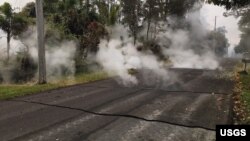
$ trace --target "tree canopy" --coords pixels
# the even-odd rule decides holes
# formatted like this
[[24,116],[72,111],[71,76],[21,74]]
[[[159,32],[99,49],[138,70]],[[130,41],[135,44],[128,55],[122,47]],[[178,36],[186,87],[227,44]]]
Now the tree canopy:
[[0,7],[0,29],[2,29],[7,35],[7,60],[9,60],[9,56],[10,44],[11,39],[13,36],[17,36],[19,35],[27,29],[28,25],[28,24],[27,20],[23,16],[19,14],[14,12],[10,4],[9,3],[5,3],[1,6]]
[[234,9],[241,8],[250,4],[250,1],[248,0],[208,0],[209,3],[212,3],[216,5],[223,6],[228,10]]

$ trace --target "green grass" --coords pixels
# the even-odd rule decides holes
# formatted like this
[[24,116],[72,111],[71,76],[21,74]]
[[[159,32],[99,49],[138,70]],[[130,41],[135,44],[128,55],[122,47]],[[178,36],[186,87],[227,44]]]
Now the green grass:
[[242,98],[244,100],[246,104],[249,115],[250,115],[250,90],[245,91],[247,90],[243,91]]
[[240,80],[242,84],[242,92],[241,97],[242,103],[243,101],[245,105],[248,118],[246,119],[247,121],[245,122],[250,123],[250,118],[249,120],[250,114],[250,75],[240,75]]
[[65,78],[60,80],[54,81],[50,82],[52,83],[41,85],[34,84],[20,85],[0,85],[0,100],[10,99],[18,97],[32,94],[45,91],[51,90],[68,86],[85,83],[91,82],[108,78],[108,76],[106,73],[102,72],[97,72],[93,73],[85,74],[78,75],[73,78]]

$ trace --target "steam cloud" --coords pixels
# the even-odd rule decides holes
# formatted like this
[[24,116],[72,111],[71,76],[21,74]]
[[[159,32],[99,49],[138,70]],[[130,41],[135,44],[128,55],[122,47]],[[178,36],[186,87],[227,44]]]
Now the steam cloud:
[[[63,76],[71,76],[75,74],[75,63],[74,58],[76,47],[76,43],[73,41],[61,41],[63,42],[58,42],[50,44],[45,44],[46,50],[46,63],[47,75],[50,80],[58,79],[59,78]],[[30,27],[21,37],[21,41],[17,39],[12,39],[11,42],[11,51],[12,61],[14,61],[14,57],[16,53],[25,50],[29,52],[31,56],[35,61],[37,64],[38,60],[38,56],[37,39],[37,33],[34,27]],[[0,55],[1,63],[6,57],[6,49],[1,49]],[[5,45],[4,48],[6,46],[6,42],[5,40],[1,40],[1,45]],[[6,73],[4,69],[0,69],[0,73],[2,74],[6,74]],[[4,82],[9,82],[9,80],[5,80],[10,77],[9,76],[5,78]],[[8,75],[10,75],[9,72]]]
[[[46,50],[46,64],[48,76],[48,78],[53,79],[55,79],[60,78],[60,77],[65,75],[70,76],[75,74],[75,63],[74,58],[76,47],[76,43],[73,41],[64,41],[57,43],[52,43],[52,45],[45,44]],[[37,56],[38,50],[37,45],[36,40],[37,42],[36,35],[37,35],[36,30],[34,31],[31,30],[28,34],[28,30],[26,33],[29,36],[23,40],[25,44],[27,44],[30,48],[30,52],[33,58],[37,61],[38,59],[38,54]]]
[[[143,76],[144,83],[153,83],[156,81],[167,81],[173,79],[168,72],[169,64],[163,61],[160,61],[151,51],[143,52],[137,50],[138,45],[139,46],[143,44],[138,42],[135,46],[131,37],[129,37],[128,29],[121,25],[117,25],[113,27],[110,27],[111,39],[109,40],[102,40],[99,46],[99,50],[97,54],[96,61],[103,66],[104,70],[108,72],[111,75],[118,75],[121,83],[126,86],[135,85],[139,83],[137,76],[130,73],[129,72],[130,69],[143,70],[150,70],[152,74],[147,74]],[[192,26],[188,29],[174,28],[175,24],[181,20],[173,17],[168,19],[169,23],[165,24],[162,22],[156,22],[156,27],[161,28],[155,36],[155,41],[159,44],[164,55],[169,57],[170,62],[172,67],[177,68],[184,68],[207,69],[217,69],[219,66],[217,59],[213,51],[212,52],[213,47],[211,42],[206,40],[206,36],[208,31],[205,27],[205,23],[203,23],[200,16],[199,11],[195,10],[187,14],[186,19],[182,21],[188,23]],[[140,35],[145,37],[145,28]]]

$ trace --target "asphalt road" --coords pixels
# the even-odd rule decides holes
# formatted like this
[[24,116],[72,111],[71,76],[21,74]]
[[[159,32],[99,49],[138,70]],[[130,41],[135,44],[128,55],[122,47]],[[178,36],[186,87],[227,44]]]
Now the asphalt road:
[[140,85],[135,87],[124,87],[119,85],[115,80],[109,79],[83,85],[78,85],[61,89],[50,91],[6,101],[0,101],[0,141],[12,140],[23,141],[185,141],[206,141],[215,140],[215,124],[228,124],[232,123],[232,108],[231,99],[233,87],[233,81],[219,77],[220,71],[213,70],[175,69],[170,69],[169,74],[173,80],[170,82],[163,82],[152,79],[149,84],[145,79],[140,79]]

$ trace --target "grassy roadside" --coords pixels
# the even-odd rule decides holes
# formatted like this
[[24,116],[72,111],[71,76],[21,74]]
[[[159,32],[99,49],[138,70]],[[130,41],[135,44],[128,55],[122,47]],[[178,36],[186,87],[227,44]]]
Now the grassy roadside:
[[[234,71],[235,73],[235,81],[234,96],[233,96],[235,121],[236,124],[250,124],[250,74],[246,75],[247,74],[242,73],[243,66],[242,64],[238,64],[235,69]],[[250,69],[249,68],[248,73],[250,73]]]
[[36,93],[59,88],[69,86],[78,84],[91,82],[108,78],[108,76],[106,73],[102,72],[97,72],[93,73],[85,74],[78,75],[73,78],[69,78],[63,79],[56,81],[54,81],[48,84],[40,85],[35,84],[19,85],[0,85],[0,100],[15,98],[16,97],[28,95]]
[[238,78],[238,87],[240,90],[239,89],[240,94],[239,101],[238,106],[241,102],[242,106],[242,107],[239,114],[241,114],[241,117],[240,122],[244,124],[250,124],[250,75],[246,75],[238,74],[239,75]]

